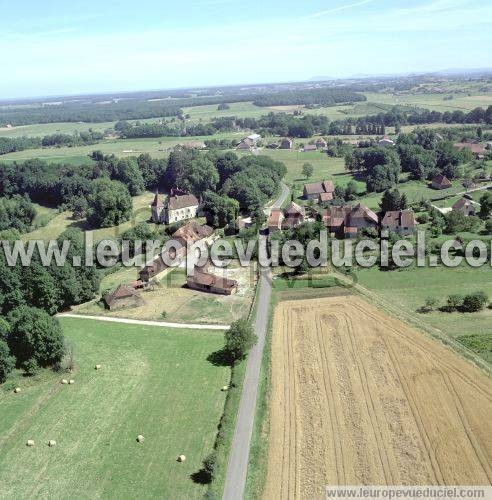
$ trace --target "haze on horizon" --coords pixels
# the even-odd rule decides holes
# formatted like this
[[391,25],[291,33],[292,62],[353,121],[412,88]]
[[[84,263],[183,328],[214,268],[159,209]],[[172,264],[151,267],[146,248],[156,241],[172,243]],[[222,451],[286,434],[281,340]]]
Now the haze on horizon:
[[137,4],[128,0],[100,2],[88,0],[82,4],[52,0],[47,4],[30,0],[15,3],[1,0],[2,24],[0,39],[3,56],[0,84],[0,99],[90,93],[306,80],[319,75],[339,78],[362,74],[396,74],[433,71],[448,68],[483,68],[492,66],[490,47],[492,43],[492,4],[485,0],[417,0],[410,5],[407,0],[309,0],[301,2],[290,0],[244,3],[237,0],[188,0],[178,3],[143,0]]

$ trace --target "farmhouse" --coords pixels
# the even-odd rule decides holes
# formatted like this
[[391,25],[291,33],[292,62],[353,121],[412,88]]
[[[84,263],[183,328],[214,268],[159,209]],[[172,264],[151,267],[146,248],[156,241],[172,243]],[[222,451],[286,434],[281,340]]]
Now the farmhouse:
[[315,144],[308,144],[303,147],[303,150],[304,152],[308,152],[317,151],[317,148]]
[[268,218],[267,222],[267,226],[270,233],[274,232],[281,229],[282,227],[282,223],[284,219],[284,215],[281,209],[272,209]]
[[164,203],[160,200],[158,191],[156,192],[153,203],[151,204],[152,214],[152,221],[155,223],[163,223],[168,224],[196,217],[199,209],[199,201],[193,194],[187,193],[178,189],[172,189],[165,202]]
[[192,289],[212,293],[224,295],[230,295],[237,292],[238,284],[236,280],[229,279],[204,272],[195,268],[193,275],[187,277],[187,286]]
[[384,230],[389,230],[397,233],[404,236],[412,234],[417,224],[414,215],[413,210],[406,209],[408,210],[390,211],[386,212],[381,222],[381,228]]
[[250,150],[253,146],[254,148],[255,143],[254,141],[248,138],[245,138],[238,143],[236,147],[237,150]]
[[477,212],[480,208],[480,204],[471,200],[464,198],[459,199],[452,207],[452,211],[457,211],[462,213],[466,216],[475,216]]
[[191,246],[195,244],[201,240],[209,238],[214,232],[212,227],[206,225],[202,225],[195,221],[191,221],[184,225],[172,234],[172,238],[180,243],[184,246]]
[[442,190],[445,189],[452,187],[452,183],[451,182],[448,178],[441,174],[439,174],[432,179],[431,184],[434,189]]
[[320,201],[320,195],[325,195],[322,197],[322,201],[329,201],[333,199],[334,187],[332,181],[324,181],[304,184],[303,191],[303,197],[306,199],[312,199]]
[[295,227],[301,224],[305,221],[305,209],[301,206],[292,201],[285,209],[283,214],[284,218],[282,222],[282,228],[285,229]]
[[143,305],[144,302],[137,291],[133,287],[123,284],[118,286],[118,287],[114,292],[106,294],[104,298],[106,305],[110,310],[113,310],[130,307],[135,307]]
[[293,140],[289,138],[283,138],[280,143],[279,148],[280,149],[292,149],[293,145]]
[[[164,260],[162,255],[160,254],[151,261],[145,264],[139,271],[139,280],[148,283],[153,278],[158,280],[171,268]],[[176,260],[180,262],[186,255],[186,247],[182,247],[178,249],[171,248],[166,255],[166,260],[170,263]]]
[[394,141],[389,138],[388,136],[384,136],[383,138],[378,141],[378,145],[382,147],[391,147],[395,145]]
[[353,207],[350,205],[330,207],[323,217],[323,221],[326,227],[333,233],[340,237],[344,236],[348,238],[355,237],[361,229],[366,229],[370,228],[377,229],[379,224],[378,216],[370,209],[360,204]]

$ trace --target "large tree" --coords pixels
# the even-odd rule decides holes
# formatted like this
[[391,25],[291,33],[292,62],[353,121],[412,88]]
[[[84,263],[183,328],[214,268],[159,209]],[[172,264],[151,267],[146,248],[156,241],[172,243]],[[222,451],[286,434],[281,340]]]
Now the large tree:
[[64,353],[64,341],[61,327],[57,319],[52,317],[45,312],[34,307],[22,306],[9,313],[8,319],[11,326],[11,330],[7,337],[7,342],[12,353],[16,358],[18,365],[30,360],[35,360],[39,366],[52,366],[60,362]]
[[132,211],[132,201],[127,188],[120,182],[102,178],[94,181],[91,187],[91,192],[88,198],[88,222],[93,227],[109,227],[117,225],[130,219]]
[[247,319],[243,318],[233,322],[230,327],[230,329],[225,332],[225,341],[226,343],[225,348],[233,363],[245,358],[250,350],[257,342],[257,337],[255,334],[251,325]]
[[15,359],[10,353],[8,345],[5,341],[0,338],[0,383],[4,382],[8,374],[11,372],[15,365]]

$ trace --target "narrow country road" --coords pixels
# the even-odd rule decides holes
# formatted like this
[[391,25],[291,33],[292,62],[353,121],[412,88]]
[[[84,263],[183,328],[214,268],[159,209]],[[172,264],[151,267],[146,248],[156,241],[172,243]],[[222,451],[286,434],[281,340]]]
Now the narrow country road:
[[230,326],[228,325],[189,324],[144,320],[138,320],[126,318],[122,318],[99,316],[84,315],[71,313],[61,313],[56,315],[59,317],[65,317],[83,319],[87,319],[119,323],[154,326],[173,328],[192,329],[217,330],[228,330]]
[[[223,500],[238,500],[243,498],[246,481],[249,458],[249,454],[254,421],[260,373],[268,323],[269,309],[272,289],[270,268],[261,270],[259,284],[257,309],[254,324],[255,332],[258,338],[258,342],[249,353],[241,398],[236,421],[236,425],[230,452],[223,496]],[[289,193],[289,187],[282,182],[282,191],[279,197],[267,208],[280,208]]]

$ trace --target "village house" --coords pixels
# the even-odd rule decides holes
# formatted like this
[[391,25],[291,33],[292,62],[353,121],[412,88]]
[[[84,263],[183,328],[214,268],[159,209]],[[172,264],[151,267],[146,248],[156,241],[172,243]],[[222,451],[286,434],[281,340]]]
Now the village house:
[[167,252],[166,257],[168,263],[164,262],[162,254],[160,254],[142,267],[138,272],[139,280],[147,284],[151,279],[160,280],[171,268],[168,264],[175,262],[181,262],[184,258],[186,254],[186,247],[182,247],[178,249],[172,248]]
[[289,138],[283,138],[280,143],[279,148],[280,149],[288,149],[288,150],[292,149],[293,145],[293,140]]
[[394,141],[389,138],[388,136],[384,136],[383,138],[378,141],[378,145],[382,147],[391,147],[395,145]]
[[187,193],[178,189],[172,189],[164,203],[160,200],[158,190],[151,205],[152,215],[152,221],[155,223],[162,223],[169,224],[197,217],[199,206],[199,201],[193,194]]
[[279,230],[282,228],[282,224],[284,217],[282,210],[278,209],[272,209],[269,216],[267,222],[267,226],[270,234],[271,233]]
[[136,307],[140,306],[144,304],[144,302],[137,291],[133,287],[123,284],[118,286],[114,292],[106,294],[104,297],[104,301],[109,310],[114,310],[131,307]]
[[350,205],[330,207],[324,215],[323,220],[325,226],[338,237],[352,238],[357,236],[360,230],[372,228],[377,229],[379,225],[379,220],[377,215],[371,210],[360,203],[354,207]]
[[453,186],[451,182],[448,178],[441,174],[439,174],[433,178],[431,182],[432,188],[439,190],[447,189]]
[[255,145],[254,141],[248,138],[244,138],[246,139],[243,139],[237,144],[236,149],[239,150],[250,150]]
[[207,272],[195,268],[193,274],[187,277],[187,284],[188,288],[205,292],[226,295],[230,295],[236,293],[238,288],[238,281],[211,274]]
[[304,222],[306,216],[304,207],[301,206],[292,201],[285,209],[283,213],[282,229],[286,229],[296,227]]
[[452,210],[457,211],[462,213],[466,216],[475,216],[480,209],[480,204],[466,198],[462,198],[452,205]]
[[202,240],[208,241],[212,236],[214,232],[213,228],[207,225],[202,225],[195,221],[191,221],[181,227],[176,231],[172,234],[172,239],[178,241],[184,246],[190,247]]
[[417,223],[415,219],[413,210],[407,209],[406,210],[392,211],[387,211],[384,216],[381,222],[381,227],[383,230],[387,230],[395,232],[403,236],[411,235],[415,229]]
[[308,144],[303,147],[303,152],[308,152],[317,151],[317,148],[315,144]]
[[311,199],[319,201],[329,201],[333,199],[334,187],[332,181],[323,180],[325,181],[304,184],[303,191],[303,195],[304,199]]

